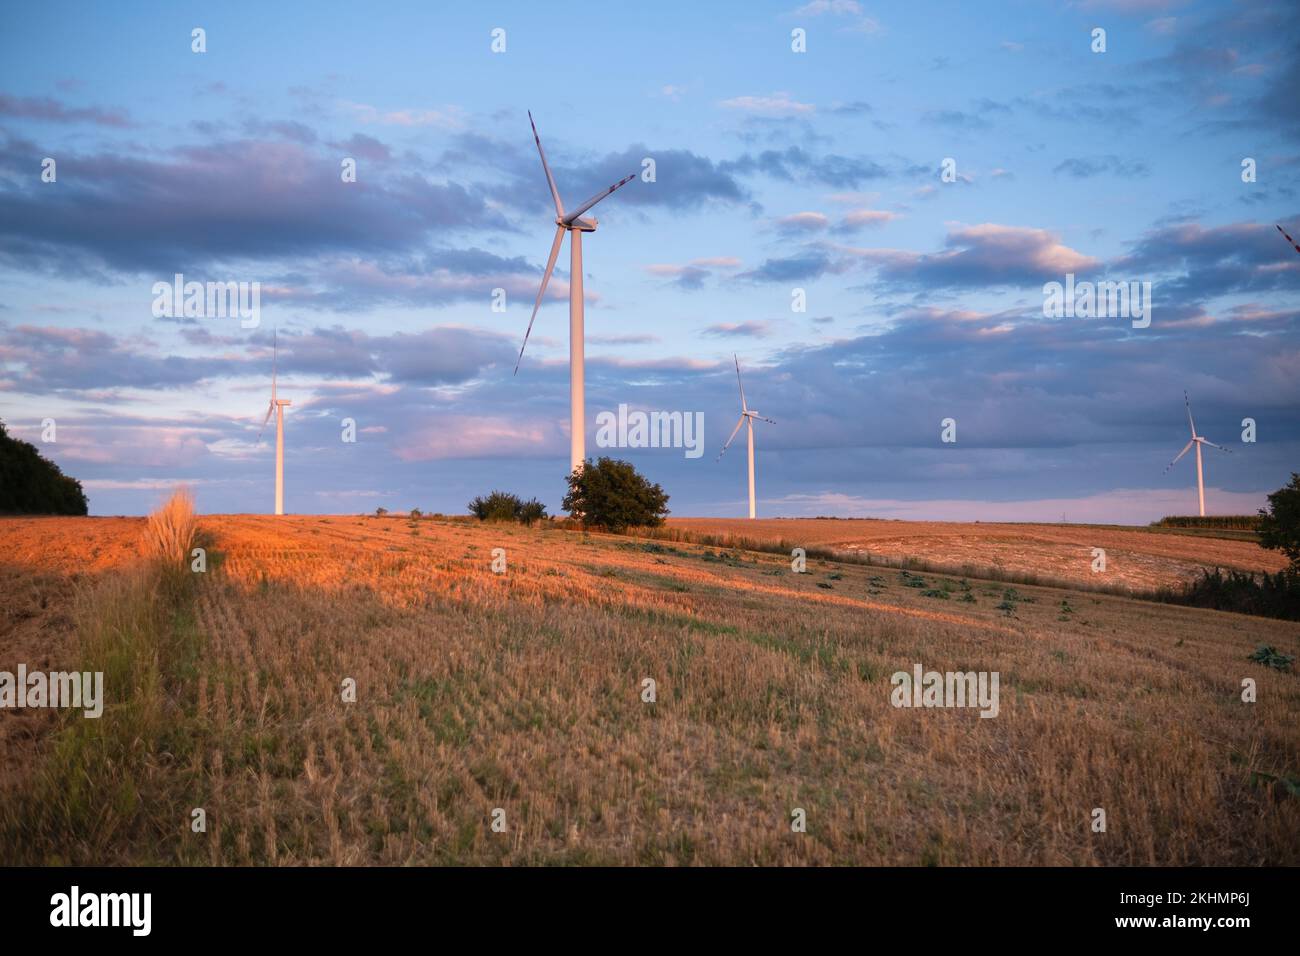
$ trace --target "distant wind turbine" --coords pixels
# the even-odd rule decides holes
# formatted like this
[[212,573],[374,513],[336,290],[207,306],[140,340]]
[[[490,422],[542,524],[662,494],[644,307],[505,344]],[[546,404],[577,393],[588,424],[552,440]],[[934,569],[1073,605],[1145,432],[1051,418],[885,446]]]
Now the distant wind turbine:
[[1195,445],[1199,506],[1200,516],[1205,517],[1202,455],[1201,446],[1206,445],[1216,448],[1227,453],[1231,453],[1229,449],[1220,446],[1197,434],[1190,409],[1190,403],[1185,391],[1185,400],[1191,433],[1191,439],[1182,450],[1165,469],[1165,474]]
[[742,413],[736,427],[718,455],[717,460],[720,460],[742,426],[747,426],[749,519],[756,518],[755,499],[754,436],[753,421],[759,420],[774,424],[773,420],[763,417],[755,411],[748,409],[739,370],[738,358],[733,354],[735,362],[742,409]]
[[571,417],[570,472],[578,470],[585,460],[584,311],[581,233],[594,231],[598,224],[596,218],[584,219],[581,214],[636,177],[633,173],[587,200],[574,211],[566,213],[553,176],[550,170],[530,112],[530,123],[556,210],[556,231],[549,257],[515,369],[517,374],[533,323],[551,276],[565,232],[569,232],[571,237],[570,296],[570,407]]
[[288,400],[277,399],[276,388],[278,357],[278,330],[273,337],[273,372],[271,396],[267,412],[258,437],[259,443],[273,411],[276,416],[276,456],[275,479],[275,515],[283,515],[283,470],[284,432],[283,409],[292,403]]

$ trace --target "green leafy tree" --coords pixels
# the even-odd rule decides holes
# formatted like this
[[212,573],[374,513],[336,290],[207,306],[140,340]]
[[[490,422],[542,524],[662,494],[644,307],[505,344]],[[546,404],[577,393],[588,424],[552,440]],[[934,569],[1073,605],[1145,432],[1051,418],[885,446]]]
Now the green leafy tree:
[[594,461],[588,460],[585,465],[568,476],[569,491],[562,503],[563,508],[586,523],[603,526],[616,533],[637,526],[659,526],[669,511],[666,507],[669,497],[658,484],[652,483],[637,472],[631,463],[606,457]]
[[1268,496],[1269,508],[1260,510],[1260,519],[1258,528],[1260,545],[1267,549],[1282,551],[1290,559],[1292,573],[1300,574],[1300,474],[1292,473],[1290,483]]
[[0,513],[83,515],[88,514],[88,503],[80,481],[63,474],[59,467],[42,456],[37,448],[28,442],[9,436],[4,423],[0,420]]

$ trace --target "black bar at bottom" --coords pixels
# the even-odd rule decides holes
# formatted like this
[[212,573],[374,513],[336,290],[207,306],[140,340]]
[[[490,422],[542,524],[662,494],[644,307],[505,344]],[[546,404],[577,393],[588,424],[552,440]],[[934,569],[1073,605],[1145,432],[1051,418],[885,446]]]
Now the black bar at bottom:
[[[1219,943],[1276,936],[1293,923],[1295,871],[1287,869],[540,869],[436,869],[346,868],[212,869],[0,868],[0,911],[6,944],[27,937],[119,938],[124,942],[320,942],[325,944],[434,933],[447,944],[461,932],[493,944],[514,938],[532,945],[549,940],[648,941],[688,919],[704,935],[726,934],[734,942],[750,936],[770,943],[775,935],[811,938],[850,931],[862,940],[939,941],[952,931],[965,941],[1040,930],[1065,939],[1127,936],[1184,940],[1193,934]],[[54,926],[52,920],[70,923],[74,885],[80,907],[77,920],[119,917],[120,926]],[[143,922],[143,895],[133,910],[122,896],[105,902],[101,894],[149,894],[148,936],[135,935]]]

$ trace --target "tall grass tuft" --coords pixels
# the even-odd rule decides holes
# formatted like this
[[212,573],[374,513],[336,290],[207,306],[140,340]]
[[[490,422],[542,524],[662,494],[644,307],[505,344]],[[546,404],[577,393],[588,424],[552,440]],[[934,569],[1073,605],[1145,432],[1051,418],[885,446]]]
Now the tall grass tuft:
[[144,548],[146,556],[167,566],[179,566],[188,562],[197,530],[197,522],[194,512],[192,492],[183,487],[175,490],[169,499],[164,504],[149,515],[146,527]]

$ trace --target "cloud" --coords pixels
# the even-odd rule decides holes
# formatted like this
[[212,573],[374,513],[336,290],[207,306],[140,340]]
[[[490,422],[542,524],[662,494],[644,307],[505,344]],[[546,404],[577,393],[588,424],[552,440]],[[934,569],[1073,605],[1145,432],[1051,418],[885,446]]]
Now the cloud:
[[741,261],[733,256],[697,258],[685,264],[653,264],[645,267],[646,272],[653,276],[672,279],[679,287],[689,290],[698,290],[704,287],[705,281],[713,275],[715,270],[722,269],[729,270],[737,268],[741,265]]
[[1088,178],[1104,174],[1108,174],[1126,178],[1137,178],[1149,175],[1149,168],[1146,163],[1140,160],[1122,159],[1114,154],[1091,157],[1073,157],[1065,159],[1052,170],[1057,173],[1065,173],[1076,178]]
[[857,232],[864,228],[883,225],[900,218],[899,214],[888,211],[863,208],[849,210],[834,228],[835,233],[846,234]]
[[1149,231],[1132,244],[1130,252],[1112,263],[1112,269],[1140,275],[1167,276],[1156,283],[1163,299],[1185,304],[1199,303],[1226,294],[1300,290],[1300,259],[1270,223],[1235,223],[1208,228],[1194,222],[1178,222]]
[[769,321],[746,321],[738,323],[719,323],[708,326],[703,330],[703,334],[715,337],[754,337],[761,338],[771,336],[772,330]]
[[768,116],[790,116],[811,113],[816,109],[813,105],[793,100],[788,92],[779,92],[766,96],[741,96],[722,101],[718,104],[723,108],[736,110]]
[[746,153],[737,159],[719,162],[719,168],[728,173],[739,175],[763,174],[775,179],[827,185],[839,189],[856,189],[865,182],[887,176],[888,172],[883,166],[866,157],[853,157],[831,154],[818,157],[797,146],[791,146],[783,150],[768,150],[753,154]]
[[455,106],[438,109],[406,109],[383,111],[371,105],[351,102],[342,102],[342,107],[353,114],[359,122],[406,127],[432,127],[448,130],[460,130],[466,126],[466,118],[463,110]]
[[[323,157],[297,142],[236,141],[175,149],[150,159],[123,154],[67,155],[59,159],[59,189],[49,189],[27,177],[0,178],[0,260],[38,270],[54,268],[68,274],[93,275],[98,270],[155,276],[212,269],[227,264],[354,253],[372,256],[404,251],[463,229],[505,230],[509,222],[476,190],[452,183],[434,183],[411,172],[349,185],[340,181],[337,155]],[[39,166],[39,156],[31,145],[11,139],[0,148],[0,172]],[[245,267],[237,278],[248,281],[262,278]]]
[[799,17],[810,17],[831,16],[850,21],[848,25],[841,28],[841,32],[859,32],[871,34],[879,32],[882,28],[877,20],[864,14],[860,3],[855,0],[810,0],[812,1],[796,9],[792,15]]
[[[138,390],[191,388],[213,380],[260,376],[269,373],[271,336],[263,330],[245,339],[211,337],[199,332],[189,340],[203,350],[202,355],[169,354],[135,338],[114,336],[97,330],[23,325],[12,327],[0,323],[0,361],[14,378],[14,389],[31,395],[64,392],[84,394],[98,390]],[[281,331],[278,338],[280,375],[379,380],[422,387],[466,384],[491,367],[513,366],[518,344],[512,336],[455,326],[440,326],[413,333],[401,332],[379,335],[336,327],[317,327],[307,332]]]
[[83,123],[116,128],[127,128],[135,125],[124,110],[106,110],[100,107],[78,108],[68,107],[61,101],[48,97],[17,97],[0,92],[0,116],[57,123]]
[[778,231],[785,235],[805,234],[813,232],[823,231],[829,227],[830,221],[825,214],[813,211],[805,211],[781,217],[775,220],[774,224]]
[[809,280],[840,270],[840,266],[822,251],[813,249],[791,256],[765,260],[757,269],[741,273],[735,278],[758,282],[788,282]]
[[331,146],[349,157],[366,160],[378,163],[385,163],[391,161],[392,155],[390,148],[379,140],[365,134],[354,133],[348,140],[332,142]]
[[1047,230],[989,223],[954,227],[948,232],[944,249],[929,254],[893,249],[855,249],[837,246],[838,251],[877,267],[882,278],[889,282],[908,287],[933,289],[944,288],[955,289],[1007,285],[1029,285],[1060,277],[1067,273],[1080,273],[1098,267],[1099,261],[1062,244],[1057,236]]

